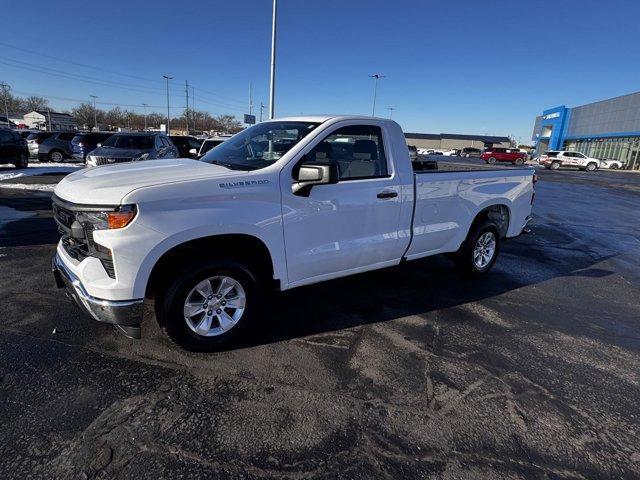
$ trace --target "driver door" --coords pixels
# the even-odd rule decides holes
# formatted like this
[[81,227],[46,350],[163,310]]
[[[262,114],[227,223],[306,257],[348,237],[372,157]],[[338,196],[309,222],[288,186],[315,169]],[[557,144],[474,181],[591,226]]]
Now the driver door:
[[[399,228],[401,205],[399,180],[388,161],[388,151],[385,147],[383,131],[380,126],[359,124],[340,127],[330,132],[305,155],[295,160],[293,169],[283,169],[281,173],[281,186],[284,230],[289,286],[295,286],[368,269],[397,263],[402,255],[404,245],[399,238]],[[304,163],[315,164],[338,164],[339,178],[337,183],[313,186],[307,197],[292,193],[296,167]]]

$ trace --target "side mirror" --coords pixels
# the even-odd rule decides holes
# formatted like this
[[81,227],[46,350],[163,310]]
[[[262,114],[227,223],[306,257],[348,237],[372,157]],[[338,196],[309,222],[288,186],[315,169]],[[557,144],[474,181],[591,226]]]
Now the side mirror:
[[338,183],[339,177],[339,173],[337,164],[314,164],[308,163],[300,166],[296,176],[292,185],[292,190],[293,194],[304,197],[308,197],[313,186],[318,185]]
[[196,148],[192,148],[189,150],[189,154],[193,155],[197,155],[197,150]]

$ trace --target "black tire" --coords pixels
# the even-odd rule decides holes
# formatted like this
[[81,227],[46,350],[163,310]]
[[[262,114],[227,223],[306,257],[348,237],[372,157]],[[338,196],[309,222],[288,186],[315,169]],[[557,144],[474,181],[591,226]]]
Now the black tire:
[[585,169],[587,171],[591,172],[596,170],[597,168],[597,164],[593,162],[589,162],[591,163],[588,163]]
[[[500,250],[500,239],[499,230],[495,223],[487,219],[475,222],[466,239],[454,256],[454,263],[457,271],[462,275],[466,277],[473,277],[485,274],[490,271],[498,257]],[[487,264],[481,267],[474,261],[474,254],[476,246],[485,233],[492,233],[495,244],[494,252]]]
[[59,150],[52,150],[47,156],[49,161],[51,162],[58,163],[63,162],[65,158],[65,156],[63,152]]
[[525,163],[523,158],[517,158],[514,163],[519,166],[524,164]]
[[495,164],[496,162],[496,158],[494,157],[490,157],[489,159],[488,157],[487,163],[491,164]]
[[553,170],[557,170],[561,167],[560,162],[556,161],[553,161],[550,166],[550,169]]
[[614,163],[608,168],[613,169],[618,169],[618,165]]
[[[263,302],[263,292],[258,276],[242,263],[233,259],[214,258],[209,260],[188,262],[168,283],[156,296],[155,305],[156,317],[160,326],[169,339],[174,343],[185,349],[192,351],[215,351],[229,346],[239,338],[253,322]],[[188,325],[183,312],[184,304],[189,294],[195,286],[203,280],[216,276],[227,276],[237,281],[242,287],[246,295],[246,306],[238,322],[226,332],[215,336],[204,336],[197,333]]]
[[29,159],[28,155],[24,154],[19,154],[14,164],[17,170],[18,169],[28,168]]

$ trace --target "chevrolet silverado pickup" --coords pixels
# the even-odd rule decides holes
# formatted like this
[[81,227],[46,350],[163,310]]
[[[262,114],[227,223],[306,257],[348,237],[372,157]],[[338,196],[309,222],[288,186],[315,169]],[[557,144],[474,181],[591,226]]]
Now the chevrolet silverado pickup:
[[188,350],[213,350],[234,341],[265,313],[266,292],[288,289],[389,266],[436,254],[449,253],[457,267],[468,276],[483,274],[493,268],[503,239],[520,235],[530,218],[535,178],[532,168],[509,168],[447,171],[428,161],[411,162],[405,138],[400,126],[392,120],[357,116],[308,116],[265,121],[238,133],[199,159],[161,159],[84,169],[68,176],[56,186],[53,198],[54,217],[62,234],[52,263],[57,286],[65,288],[74,301],[93,319],[113,324],[130,337],[140,338],[144,300],[153,301],[157,321],[170,339]]

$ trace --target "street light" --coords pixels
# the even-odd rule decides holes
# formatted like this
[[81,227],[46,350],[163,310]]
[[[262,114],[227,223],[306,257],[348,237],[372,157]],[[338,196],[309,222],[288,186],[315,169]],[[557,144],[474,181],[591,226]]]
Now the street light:
[[167,126],[166,130],[167,135],[170,135],[170,116],[169,95],[169,80],[173,79],[174,78],[168,75],[162,75],[164,76],[162,77],[166,79],[166,84],[167,106]]
[[144,111],[144,131],[146,131],[147,127],[147,108],[148,104],[144,103],[142,104]]
[[376,99],[377,95],[377,90],[378,80],[382,78],[385,78],[385,75],[379,74],[372,74],[374,75],[369,75],[369,77],[374,79],[374,90],[373,99],[372,112],[372,116],[375,116]]
[[97,120],[96,102],[96,98],[99,98],[95,95],[91,95],[89,96],[93,99],[93,103],[94,123],[94,127],[95,131],[98,131]]
[[272,25],[271,59],[270,72],[270,82],[269,105],[269,119],[273,119],[275,112],[275,107],[274,103],[275,99],[275,73],[276,51],[276,31],[277,9],[277,0],[273,0]]
[[391,119],[392,118],[393,110],[397,109],[395,108],[397,107],[389,106],[388,105],[387,110],[389,110],[389,119]]

